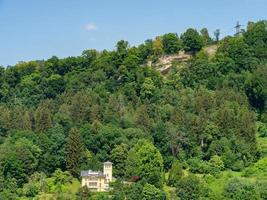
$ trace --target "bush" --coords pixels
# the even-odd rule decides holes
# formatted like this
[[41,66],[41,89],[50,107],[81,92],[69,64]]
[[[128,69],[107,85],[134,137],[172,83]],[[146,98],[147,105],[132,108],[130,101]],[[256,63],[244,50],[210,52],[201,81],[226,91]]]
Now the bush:
[[265,125],[266,124],[260,123],[258,127],[258,133],[260,137],[267,137],[267,126]]
[[182,178],[180,182],[177,186],[176,193],[177,191],[177,196],[183,200],[197,200],[201,198],[202,197],[208,196],[209,193],[206,188],[201,182],[199,178],[193,175],[189,175],[189,176]]
[[216,179],[215,177],[209,174],[205,175],[204,174],[204,179],[207,184],[209,184],[213,183]]
[[262,176],[266,176],[267,178],[267,157],[264,158],[260,160],[256,163],[250,167],[246,168],[246,169],[243,173],[243,175],[247,177],[252,176],[256,176],[254,175],[259,176],[259,175]]
[[179,182],[183,175],[182,167],[180,163],[177,160],[173,162],[172,167],[169,173],[168,181],[168,185],[173,186],[175,187]]
[[24,193],[26,197],[34,197],[38,194],[39,190],[38,192],[38,188],[35,184],[31,183],[27,183],[29,184],[25,184],[23,188],[23,193]]
[[240,170],[244,169],[244,161],[242,160],[238,160],[234,162],[231,168],[232,170],[237,171],[242,171]]
[[138,200],[142,198],[142,194],[143,186],[140,182],[136,183],[132,183],[128,189],[127,187],[126,193],[127,199],[130,200]]
[[96,193],[89,199],[92,200],[110,200],[109,195],[108,197],[108,193],[102,193],[104,192],[100,193]]
[[199,158],[192,158],[188,160],[187,163],[189,166],[189,168],[190,172],[195,173],[207,174],[210,173],[211,170],[209,165],[208,162],[200,160]]
[[261,199],[262,198],[263,199],[267,199],[267,181],[260,181],[262,182],[257,182],[256,185],[259,191]]
[[91,193],[88,187],[86,186],[79,188],[78,193],[77,191],[76,196],[77,200],[87,200],[91,195]]
[[224,195],[227,199],[236,200],[257,200],[261,199],[260,196],[260,194],[258,188],[253,184],[246,182],[241,179],[235,178],[231,179],[230,180],[226,185],[224,189]]
[[209,162],[210,172],[212,175],[218,175],[220,172],[221,171],[224,169],[224,163],[220,156],[214,155],[210,160]]
[[145,184],[143,190],[142,196],[143,196],[142,200],[164,200],[166,199],[165,196],[164,192],[157,188],[153,185],[149,184]]

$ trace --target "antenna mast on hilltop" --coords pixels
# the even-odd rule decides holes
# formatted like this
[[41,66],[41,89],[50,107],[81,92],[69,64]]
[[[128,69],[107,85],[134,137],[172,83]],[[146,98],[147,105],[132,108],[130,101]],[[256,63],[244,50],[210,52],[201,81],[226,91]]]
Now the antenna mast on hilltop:
[[234,28],[236,29],[236,33],[235,36],[240,36],[242,32],[241,29],[242,26],[239,22],[238,20],[237,23],[235,27]]

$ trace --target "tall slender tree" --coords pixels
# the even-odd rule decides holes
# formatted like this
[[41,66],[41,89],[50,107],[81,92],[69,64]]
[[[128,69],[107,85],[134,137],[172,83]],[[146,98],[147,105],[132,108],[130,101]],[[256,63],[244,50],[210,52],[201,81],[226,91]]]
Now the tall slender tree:
[[204,46],[207,45],[209,45],[211,42],[212,41],[209,35],[208,29],[206,28],[204,28],[200,30],[201,35],[203,39]]
[[51,112],[47,105],[45,104],[40,104],[36,110],[35,113],[34,117],[35,121],[35,128],[37,132],[45,132],[50,128],[52,127],[52,121]]
[[80,134],[77,128],[72,128],[69,133],[67,140],[67,160],[66,158],[67,163],[67,167],[69,171],[73,176],[77,177],[79,174],[80,167],[81,163],[84,159],[85,155],[85,149],[83,144],[81,140]]

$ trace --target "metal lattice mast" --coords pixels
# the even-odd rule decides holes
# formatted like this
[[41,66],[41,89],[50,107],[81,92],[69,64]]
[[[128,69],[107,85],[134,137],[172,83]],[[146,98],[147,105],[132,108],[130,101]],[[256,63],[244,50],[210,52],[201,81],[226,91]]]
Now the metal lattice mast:
[[236,34],[234,35],[239,36],[240,36],[242,32],[241,31],[241,26],[242,26],[239,22],[238,20],[237,23],[235,27],[234,27],[236,30]]

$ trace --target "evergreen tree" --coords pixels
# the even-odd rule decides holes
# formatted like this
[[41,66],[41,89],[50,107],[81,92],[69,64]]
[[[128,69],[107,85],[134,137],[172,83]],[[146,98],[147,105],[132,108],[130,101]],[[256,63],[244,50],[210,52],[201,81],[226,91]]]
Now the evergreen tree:
[[200,30],[201,35],[203,39],[203,42],[204,46],[209,45],[211,42],[212,41],[209,35],[208,29],[206,28],[204,28]]
[[67,140],[67,156],[66,160],[67,164],[67,168],[72,175],[76,177],[78,177],[80,172],[80,166],[85,156],[85,151],[84,146],[81,139],[79,131],[75,128],[72,128],[69,132],[69,134]]
[[39,105],[35,112],[34,118],[35,120],[35,130],[38,132],[45,132],[50,128],[52,127],[52,123],[51,112],[46,104],[42,104],[40,105]]

